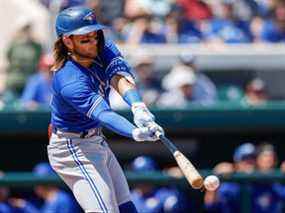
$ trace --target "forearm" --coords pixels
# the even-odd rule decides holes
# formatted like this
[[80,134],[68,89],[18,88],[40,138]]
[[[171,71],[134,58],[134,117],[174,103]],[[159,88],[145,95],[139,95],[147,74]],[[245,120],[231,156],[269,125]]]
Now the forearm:
[[[135,86],[136,85],[124,77],[122,76],[114,76],[112,80],[112,85],[121,95],[125,101],[131,108],[132,112],[134,116],[134,123],[135,123],[137,127],[145,127],[154,122],[155,119],[153,114],[149,111],[147,107],[143,102],[141,97],[138,91]],[[157,125],[159,129],[163,130],[158,125]]]
[[99,119],[103,126],[113,131],[118,134],[131,138],[133,138],[132,133],[135,128],[135,126],[126,119],[118,114],[112,111],[103,111],[98,115],[97,119]]
[[134,82],[129,80],[123,76],[122,76],[116,75],[118,76],[114,76],[111,82],[113,87],[122,97],[126,103],[130,106],[131,106],[136,103],[142,103],[142,99],[138,91]]

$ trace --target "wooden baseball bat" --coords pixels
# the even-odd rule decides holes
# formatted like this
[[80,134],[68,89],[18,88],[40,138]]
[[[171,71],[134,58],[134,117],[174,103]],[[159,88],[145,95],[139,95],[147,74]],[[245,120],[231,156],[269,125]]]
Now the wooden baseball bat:
[[193,165],[178,149],[168,138],[163,135],[158,133],[159,134],[158,136],[163,144],[167,147],[167,149],[171,152],[175,159],[179,167],[186,178],[187,180],[194,189],[201,189],[203,186],[203,179],[202,177],[197,170]]

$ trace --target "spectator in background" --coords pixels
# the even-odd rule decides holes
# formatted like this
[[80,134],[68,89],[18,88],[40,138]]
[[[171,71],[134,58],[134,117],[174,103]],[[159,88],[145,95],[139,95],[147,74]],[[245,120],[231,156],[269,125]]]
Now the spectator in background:
[[[225,167],[225,163],[223,162],[223,166],[218,165],[215,172],[219,174],[227,175],[233,172],[251,173],[256,169],[261,172],[270,172],[276,165],[276,156],[272,145],[266,144],[259,145],[256,149],[253,144],[247,143],[237,148],[234,154],[234,170],[229,166]],[[250,193],[250,212],[255,213],[282,213],[282,203],[285,197],[285,188],[281,184],[275,183],[253,183],[245,185]],[[232,213],[237,212],[241,212],[240,204],[241,186],[237,183],[224,182],[217,191],[213,192],[206,191],[204,199],[206,212]]]
[[[98,11],[100,15],[100,16],[98,20],[106,25],[111,25],[111,22],[119,17],[123,17],[124,9],[124,0],[110,0],[106,1],[98,0],[86,0],[87,2],[87,6],[88,6],[95,9],[97,15]],[[98,5],[100,5],[99,7],[98,9]],[[95,8],[94,6],[95,4]]]
[[124,12],[125,16],[131,19],[136,18],[142,16],[148,15],[161,18],[165,17],[168,14],[171,9],[173,2],[172,0],[125,0],[125,5]]
[[[253,208],[252,212],[273,213],[279,213],[283,212],[282,210],[282,206],[284,202],[285,198],[285,188],[283,184],[277,183],[253,183],[252,192]],[[266,143],[258,145],[257,149],[256,166],[258,172],[264,173],[268,173],[273,172],[276,167],[277,163],[277,155],[273,145]]]
[[276,167],[278,162],[277,155],[275,149],[273,145],[268,143],[262,143],[264,144],[260,144],[257,148],[257,156],[256,160],[257,170],[263,173],[273,172],[272,171],[277,168]]
[[230,43],[246,43],[251,42],[251,34],[250,30],[249,21],[242,20],[235,14],[234,7],[234,0],[223,0],[219,2],[221,9],[221,13],[218,17],[218,14],[205,25],[203,30],[205,39],[209,42]]
[[125,7],[125,15],[130,18],[133,18],[142,15],[153,15],[153,16],[162,18],[168,14],[171,8],[173,0],[126,0]]
[[187,54],[181,54],[179,55],[179,59],[181,64],[186,66],[192,68],[195,73],[196,78],[196,82],[193,88],[193,95],[195,100],[203,99],[204,103],[208,102],[209,104],[215,102],[217,98],[217,90],[215,85],[213,81],[205,74],[198,70],[196,62],[197,61],[196,56],[193,55],[189,53]]
[[139,55],[134,58],[134,68],[136,71],[136,75],[138,83],[137,84],[138,89],[142,95],[142,98],[144,102],[148,105],[154,105],[158,99],[162,91],[161,85],[158,74],[154,69],[154,62],[150,55]]
[[127,39],[127,32],[129,25],[129,24],[128,20],[124,17],[119,17],[115,19],[114,19],[111,24],[111,28],[105,29],[104,34],[106,37],[107,38],[112,40],[119,44],[121,43],[125,43]]
[[191,68],[186,66],[180,65],[181,66],[177,66],[171,70],[171,72],[164,76],[164,77],[162,81],[162,86],[167,91],[163,93],[157,102],[157,107],[161,107],[186,108],[189,103],[201,103],[201,101],[199,100],[194,99],[193,88],[196,82],[196,77],[195,72]]
[[277,1],[275,0],[246,0],[248,1],[253,5],[254,5],[255,8],[258,16],[265,18],[268,18],[274,9],[276,5]]
[[256,106],[263,105],[267,103],[268,99],[265,82],[261,79],[260,78],[256,78],[252,80],[246,85],[244,98],[240,101],[242,101],[242,104],[250,106]]
[[186,19],[178,8],[173,8],[168,15],[166,15],[163,28],[163,31],[166,37],[168,43],[197,43],[202,41],[202,33],[201,33],[198,25],[197,22],[190,20]]
[[[1,188],[0,186],[0,212],[3,213],[37,213],[33,211],[35,210],[35,209],[33,205],[29,202],[24,199],[20,198],[10,197],[10,189],[7,187],[2,186]],[[4,174],[1,170],[0,172],[0,176],[1,178]]]
[[153,44],[162,44],[167,42],[166,37],[163,31],[163,23],[158,19],[150,15],[145,15],[135,19],[131,25],[127,40],[127,43],[134,44],[144,43]]
[[187,107],[187,104],[191,103],[195,103],[205,105],[210,105],[216,102],[216,88],[212,81],[206,76],[197,70],[195,63],[195,57],[189,54],[185,54],[180,56],[180,62],[172,68],[172,70],[164,77],[162,81],[162,85],[166,92],[162,94],[158,101],[157,105],[163,107]]
[[207,3],[206,1],[200,0],[175,0],[177,1],[177,5],[180,6],[186,19],[191,20],[189,21],[206,20],[204,19],[208,20],[212,18],[212,13],[211,9]]
[[4,187],[0,187],[0,212],[3,213],[12,213],[13,209],[9,203],[6,201],[8,201],[9,193],[10,193],[8,188]]
[[[210,213],[214,212],[221,213],[237,213],[241,212],[240,206],[240,202],[241,190],[240,185],[237,183],[223,182],[220,186],[217,191],[206,191],[204,198],[205,210]],[[234,172],[245,173],[251,173],[255,170],[256,162],[255,163],[256,155],[256,149],[254,145],[250,143],[245,143],[236,148],[233,156],[234,164]],[[221,175],[221,171],[217,170],[214,172]],[[217,169],[222,167],[216,166]],[[227,167],[230,169],[232,167]]]
[[267,42],[284,42],[285,40],[285,4],[284,2],[280,2],[276,7],[274,10],[273,16],[271,20],[267,20],[265,21],[261,30],[261,34],[260,37],[262,41]]
[[29,77],[25,86],[21,99],[22,106],[26,109],[30,110],[34,110],[39,108],[40,107],[45,108],[49,107],[49,105],[51,97],[51,93],[50,89],[51,83],[52,73],[50,70],[51,67],[54,62],[53,56],[50,54],[44,54],[40,59],[38,69],[38,73],[34,74],[33,75]]
[[[140,52],[142,53],[138,53],[132,60],[133,62],[132,64],[136,72],[135,73],[137,81],[136,85],[138,90],[140,93],[143,100],[146,105],[151,106],[155,105],[157,100],[158,100],[162,91],[161,85],[157,74],[154,69],[154,62],[152,58],[145,52]],[[114,90],[111,90],[110,96],[112,101],[111,102],[111,106],[114,108],[118,109],[127,108],[127,104],[123,100]]]
[[8,65],[7,72],[6,89],[10,92],[17,97],[21,94],[23,89],[25,85],[26,79],[32,74],[36,72],[39,60],[42,53],[42,47],[40,43],[36,41],[32,34],[32,24],[27,22],[20,30],[17,34],[12,40],[8,48],[7,53]]
[[[175,188],[169,187],[156,187],[152,184],[148,183],[140,183],[135,185],[135,186],[131,192],[131,196],[133,201],[137,208],[138,212],[151,213],[157,213],[178,212],[176,213],[183,212],[187,212],[187,208],[189,207],[189,201],[186,201],[184,194]],[[131,170],[138,173],[142,173],[158,171],[158,167],[154,160],[147,156],[140,156],[135,158],[131,165]]]
[[[38,212],[43,213],[54,213],[58,212],[63,213],[75,213],[80,212],[79,208],[74,199],[66,192],[53,185],[39,185],[35,187],[35,192],[38,197],[44,200],[44,203]],[[52,175],[56,175],[56,174],[48,163],[44,162],[38,164],[34,167],[33,172],[36,176],[43,177],[49,176]]]

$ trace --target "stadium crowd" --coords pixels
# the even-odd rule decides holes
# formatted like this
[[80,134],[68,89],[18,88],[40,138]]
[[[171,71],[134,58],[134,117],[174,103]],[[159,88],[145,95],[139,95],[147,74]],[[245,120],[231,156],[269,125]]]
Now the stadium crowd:
[[[214,43],[220,45],[224,43],[275,42],[283,42],[285,37],[285,2],[280,0],[269,0],[265,1],[257,0],[221,0],[217,1],[187,0],[118,0],[109,1],[89,0],[67,0],[61,1],[41,0],[42,4],[49,10],[54,10],[55,2],[60,10],[70,6],[85,4],[95,9],[100,21],[110,27],[104,31],[106,37],[113,40],[117,43],[133,44],[154,43],[166,44],[173,43]],[[178,63],[170,69],[159,74],[153,58],[144,54],[136,56],[130,63],[136,71],[139,88],[143,95],[144,101],[154,107],[185,107],[189,104],[211,105],[221,101],[225,101],[252,106],[265,104],[270,98],[267,93],[266,82],[262,79],[253,76],[245,85],[218,85],[196,65],[196,58],[191,52],[180,54]],[[33,28],[32,23],[26,23],[18,32],[7,47],[6,56],[8,62],[5,89],[2,93],[0,107],[8,107],[32,110],[39,108],[48,108],[50,96],[49,86],[52,75],[48,71],[53,61],[51,51],[45,50],[45,44],[41,44],[33,35]],[[126,106],[113,91],[114,108],[121,109]]]
[[[283,42],[285,37],[285,5],[283,0],[220,0],[216,1],[202,0],[114,0],[110,1],[90,0],[65,0],[60,2],[62,2],[61,9],[71,6],[81,4],[86,4],[98,11],[100,11],[98,16],[99,20],[110,27],[109,37],[118,42],[131,43],[185,43],[208,42],[243,43],[264,41],[262,42]],[[50,9],[52,0],[40,0]]]

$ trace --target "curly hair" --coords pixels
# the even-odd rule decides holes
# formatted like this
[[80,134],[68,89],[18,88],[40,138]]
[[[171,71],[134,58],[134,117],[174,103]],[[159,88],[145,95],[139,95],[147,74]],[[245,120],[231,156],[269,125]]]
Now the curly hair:
[[53,56],[55,60],[54,64],[52,66],[51,71],[55,71],[61,68],[69,58],[69,53],[67,48],[63,42],[61,37],[55,42],[53,50]]
[[[53,56],[55,60],[54,64],[52,66],[51,71],[55,71],[61,68],[70,57],[70,53],[68,49],[64,43],[62,39],[62,37],[61,37],[55,42],[53,50]],[[104,48],[105,42],[104,34],[102,30],[98,30],[97,32],[99,39],[99,41],[97,45],[98,49],[98,54],[100,54],[102,52]]]

